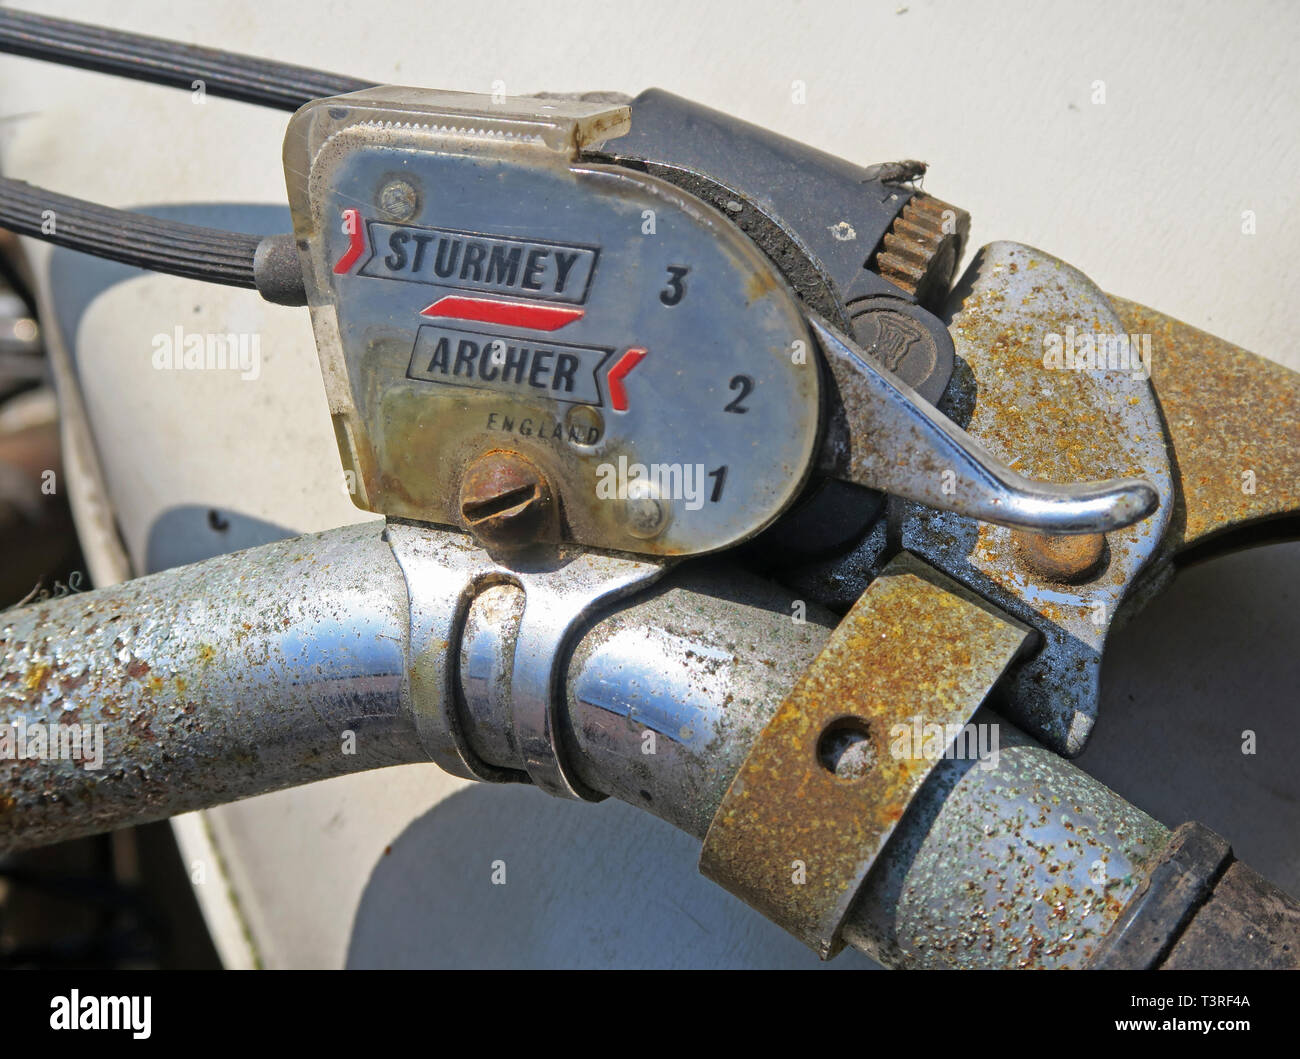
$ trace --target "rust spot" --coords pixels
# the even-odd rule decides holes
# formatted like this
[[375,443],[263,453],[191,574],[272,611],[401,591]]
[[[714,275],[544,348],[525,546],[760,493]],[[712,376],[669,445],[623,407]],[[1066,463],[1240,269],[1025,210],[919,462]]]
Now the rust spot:
[[[919,748],[895,754],[894,726],[912,727],[915,719],[942,727],[964,725],[1027,640],[1028,630],[905,552],[869,586],[758,738],[723,800],[707,834],[700,862],[701,871],[827,957],[841,948],[837,930],[862,879],[937,760]],[[824,756],[827,736],[854,728],[864,738],[853,745],[859,756],[848,773]]]
[[746,281],[745,292],[748,302],[752,303],[766,297],[777,289],[774,274],[766,270],[752,272]]
[[1112,296],[1109,300],[1129,331],[1152,334],[1152,380],[1176,455],[1178,503],[1171,532],[1177,547],[1186,547],[1210,536],[1254,522],[1291,513],[1300,507],[1300,374],[1142,305]]
[[1101,534],[1056,535],[1037,534],[1020,530],[1013,530],[1011,536],[1018,558],[1036,573],[1054,582],[1066,584],[1093,579],[1099,570],[1106,552],[1105,536]]
[[23,686],[27,692],[37,694],[43,691],[51,672],[51,666],[46,663],[36,663],[29,668],[23,679]]

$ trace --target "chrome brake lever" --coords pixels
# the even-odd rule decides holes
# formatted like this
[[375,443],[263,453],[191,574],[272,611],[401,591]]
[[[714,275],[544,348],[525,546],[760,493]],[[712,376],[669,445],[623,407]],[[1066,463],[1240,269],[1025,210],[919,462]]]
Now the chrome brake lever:
[[848,428],[848,446],[836,454],[838,477],[936,508],[994,524],[1044,534],[1101,534],[1130,525],[1152,514],[1159,505],[1159,492],[1148,480],[1137,478],[1059,484],[1028,478],[1006,465],[833,326],[815,315],[809,320],[837,387]]

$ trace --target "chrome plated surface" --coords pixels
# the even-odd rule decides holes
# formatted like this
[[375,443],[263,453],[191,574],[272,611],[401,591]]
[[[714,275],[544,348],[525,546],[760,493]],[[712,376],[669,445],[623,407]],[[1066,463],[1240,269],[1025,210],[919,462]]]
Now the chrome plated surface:
[[919,968],[1072,968],[1084,965],[1140,884],[1144,868],[1155,860],[1168,840],[1170,830],[1062,758],[1043,747],[987,709],[975,716],[975,723],[998,726],[999,748],[996,767],[986,771],[980,762],[944,759],[935,771],[866,882],[844,931],[848,943],[888,966]]
[[[407,610],[401,574],[375,523],[299,537],[124,583],[0,614],[0,721],[14,738],[0,757],[0,848],[18,848],[153,820],[323,778],[424,758],[403,698]],[[33,757],[34,741],[18,756],[17,732],[70,731],[74,726],[103,748],[97,768],[86,757]]]
[[491,578],[498,566],[468,535],[397,523],[389,523],[384,534],[405,580],[403,597],[410,600],[407,690],[419,736],[429,758],[446,771],[463,778],[502,781],[524,781],[525,777],[507,774],[484,763],[468,743],[456,709],[455,650],[464,616],[476,591]]
[[[983,761],[942,758],[916,796],[867,879],[844,924],[847,943],[889,966],[1075,966],[1083,963],[1139,884],[1143,867],[1163,849],[1168,829],[986,708],[972,719],[998,733],[999,753]],[[577,644],[568,670],[569,721],[583,781],[702,837],[756,737],[829,636],[836,619],[814,607],[803,625],[791,621],[793,599],[750,575],[695,566],[675,572],[649,593],[596,623]]]
[[[413,524],[390,522],[387,537],[407,579],[412,605],[411,695],[422,737],[432,759],[457,775],[488,780],[517,781],[527,779],[556,796],[593,799],[600,795],[584,786],[572,770],[557,721],[559,682],[573,631],[598,608],[656,580],[663,572],[662,563],[613,554],[566,549],[512,555],[508,561],[496,559],[466,535]],[[471,750],[457,706],[455,666],[460,656],[459,640],[471,599],[485,587],[501,583],[515,584],[524,592],[524,605],[509,657],[497,650],[492,657],[509,665],[509,719],[498,719],[520,755],[514,773],[488,766]]]

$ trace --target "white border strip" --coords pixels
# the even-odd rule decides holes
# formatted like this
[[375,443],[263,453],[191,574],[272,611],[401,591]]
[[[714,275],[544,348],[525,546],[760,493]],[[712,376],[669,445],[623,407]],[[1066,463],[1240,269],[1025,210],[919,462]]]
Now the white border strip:
[[[233,888],[202,812],[192,812],[172,817],[170,823],[182,857],[182,861],[215,947],[224,967],[229,970],[256,970],[259,965],[248,928],[233,897]],[[202,870],[202,882],[195,882],[195,870]]]

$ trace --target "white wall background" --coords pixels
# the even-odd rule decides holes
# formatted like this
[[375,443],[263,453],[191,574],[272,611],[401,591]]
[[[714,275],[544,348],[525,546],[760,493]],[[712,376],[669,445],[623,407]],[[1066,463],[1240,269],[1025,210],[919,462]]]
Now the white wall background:
[[[906,157],[930,162],[929,191],[972,211],[974,246],[1000,237],[1027,241],[1078,265],[1108,290],[1148,303],[1246,347],[1300,365],[1289,322],[1300,238],[1299,10],[1290,2],[1204,2],[917,0],[810,2],[663,0],[644,2],[427,3],[416,0],[225,1],[208,5],[147,0],[25,0],[29,9],[258,54],[381,81],[487,92],[500,79],[510,91],[667,88],[862,163]],[[43,99],[30,99],[21,86],[37,83],[26,62],[5,60],[0,77],[6,115],[36,107],[39,120],[6,122],[3,146],[11,171],[76,192],[90,188],[110,203],[283,198],[278,159],[283,116],[217,100],[200,109],[171,89],[132,87],[79,72],[40,75]],[[1256,235],[1241,234],[1243,210],[1256,212]],[[794,80],[807,83],[807,103],[790,102]],[[1092,102],[1097,81],[1105,82],[1105,104]]]

